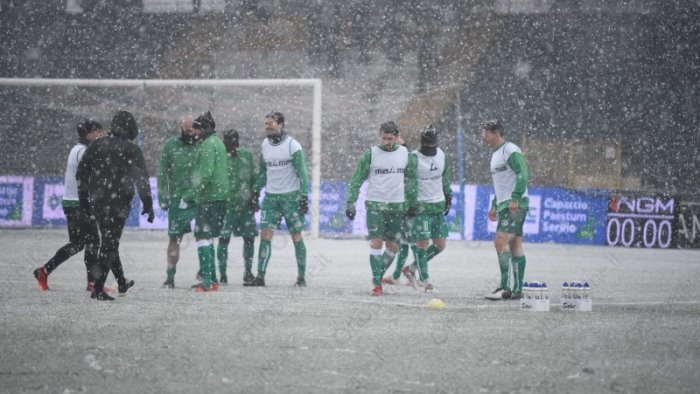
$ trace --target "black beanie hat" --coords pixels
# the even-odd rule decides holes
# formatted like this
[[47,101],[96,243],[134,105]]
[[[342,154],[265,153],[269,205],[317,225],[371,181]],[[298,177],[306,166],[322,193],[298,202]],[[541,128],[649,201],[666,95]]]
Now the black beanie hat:
[[433,125],[432,124],[423,129],[421,133],[421,144],[424,145],[434,145],[438,143],[438,140],[437,131]]
[[223,142],[228,152],[232,152],[238,148],[239,144],[239,135],[238,131],[234,129],[224,131],[224,138]]
[[119,110],[115,115],[112,120],[110,128],[110,133],[114,136],[131,140],[133,140],[137,137],[138,133],[138,128],[135,119],[131,113],[127,111]]
[[202,133],[210,133],[214,131],[215,127],[215,122],[209,110],[207,112],[200,115],[195,119],[193,123],[193,127],[202,131]]

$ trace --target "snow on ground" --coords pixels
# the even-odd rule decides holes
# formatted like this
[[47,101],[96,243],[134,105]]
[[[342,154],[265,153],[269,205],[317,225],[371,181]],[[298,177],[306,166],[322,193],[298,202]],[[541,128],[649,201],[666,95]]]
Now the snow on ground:
[[[547,313],[521,311],[515,301],[489,302],[480,297],[497,286],[498,268],[491,242],[449,242],[447,251],[436,258],[430,268],[438,294],[430,295],[413,291],[409,286],[384,286],[388,294],[380,298],[369,297],[370,275],[366,240],[308,240],[307,289],[292,288],[296,273],[293,247],[287,234],[276,234],[265,288],[242,288],[241,239],[232,239],[229,269],[230,284],[216,293],[200,294],[189,291],[197,268],[195,242],[186,237],[174,290],[160,288],[165,276],[165,232],[126,230],[121,248],[126,275],[136,281],[135,289],[111,303],[91,301],[86,291],[82,254],[66,262],[49,277],[50,292],[39,291],[31,271],[45,262],[67,239],[65,230],[0,230],[0,392],[283,392],[287,393],[372,392],[698,392],[700,361],[700,295],[694,291],[700,274],[700,251],[648,250],[527,243],[527,279],[545,281],[551,285],[552,310]],[[594,312],[588,313],[562,312],[557,306],[561,281],[585,279],[593,286]],[[431,298],[441,298],[448,307],[440,312],[424,307]]]

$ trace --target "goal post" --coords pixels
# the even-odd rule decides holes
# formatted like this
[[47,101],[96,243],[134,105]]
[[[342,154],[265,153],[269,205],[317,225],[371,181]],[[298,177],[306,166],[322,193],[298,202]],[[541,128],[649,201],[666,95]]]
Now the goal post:
[[310,233],[312,238],[319,238],[320,208],[321,156],[321,139],[322,83],[321,79],[139,79],[55,79],[33,78],[0,78],[0,86],[20,87],[64,87],[131,88],[167,87],[179,88],[196,87],[290,87],[311,87],[313,96],[312,106],[311,167],[311,224]]

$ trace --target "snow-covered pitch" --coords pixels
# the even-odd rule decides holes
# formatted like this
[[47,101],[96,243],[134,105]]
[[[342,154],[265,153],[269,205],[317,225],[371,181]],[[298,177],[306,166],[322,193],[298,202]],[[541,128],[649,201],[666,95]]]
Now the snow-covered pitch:
[[[126,230],[120,247],[126,275],[137,283],[127,296],[110,303],[90,300],[86,290],[82,253],[60,266],[49,278],[50,292],[40,292],[31,271],[45,262],[67,239],[66,230],[0,230],[0,387],[2,392],[283,392],[287,393],[372,392],[698,392],[700,361],[700,252],[684,250],[650,250],[526,243],[528,261],[526,279],[545,281],[551,286],[552,310],[548,312],[522,312],[515,301],[488,302],[480,297],[497,286],[498,270],[492,243],[448,241],[448,250],[431,261],[432,280],[439,293],[428,295],[404,286],[385,286],[387,295],[372,299],[367,241],[359,240],[306,239],[308,252],[307,289],[292,288],[296,274],[293,246],[287,234],[276,233],[265,288],[242,288],[241,238],[232,239],[229,255],[229,284],[215,293],[201,294],[190,291],[198,265],[193,238],[185,238],[174,290],[160,288],[165,276],[166,232]],[[573,279],[587,280],[592,285],[593,313],[562,312],[557,306],[561,282]],[[424,307],[433,298],[443,299],[447,308],[438,311]]]

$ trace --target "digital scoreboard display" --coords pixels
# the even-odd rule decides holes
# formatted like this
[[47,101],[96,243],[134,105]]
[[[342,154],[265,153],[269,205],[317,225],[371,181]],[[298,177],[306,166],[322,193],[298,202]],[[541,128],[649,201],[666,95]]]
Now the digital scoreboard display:
[[666,195],[632,195],[618,194],[611,196],[608,208],[606,238],[607,245],[614,246],[650,248],[667,248],[674,247],[674,225],[676,210],[676,198]]

